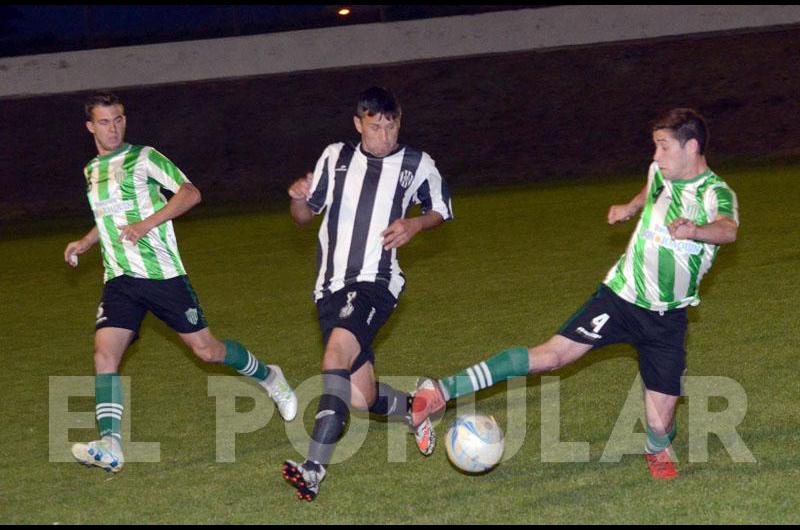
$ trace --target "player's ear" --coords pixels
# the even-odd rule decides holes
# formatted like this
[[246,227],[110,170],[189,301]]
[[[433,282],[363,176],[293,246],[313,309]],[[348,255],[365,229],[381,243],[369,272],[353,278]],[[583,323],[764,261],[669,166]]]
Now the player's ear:
[[360,117],[356,115],[357,116],[353,116],[353,119],[355,127],[359,134],[362,134],[363,130]]
[[92,121],[88,121],[88,119],[85,123],[87,129],[90,133],[94,134],[95,132],[94,125]]
[[699,143],[696,139],[692,138],[687,141],[686,146],[688,148],[689,152],[695,155],[699,155]]

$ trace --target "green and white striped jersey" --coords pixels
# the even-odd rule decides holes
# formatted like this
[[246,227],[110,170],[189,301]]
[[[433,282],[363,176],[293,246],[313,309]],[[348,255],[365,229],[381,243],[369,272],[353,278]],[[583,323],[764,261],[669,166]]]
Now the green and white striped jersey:
[[165,206],[167,202],[160,188],[176,192],[182,184],[189,182],[185,175],[168,159],[152,147],[124,144],[118,151],[93,158],[84,169],[87,186],[87,195],[99,233],[103,262],[105,270],[104,282],[122,275],[151,279],[167,279],[186,274],[180,257],[172,223],[168,221],[153,229],[135,244],[128,241],[119,241],[120,227],[140,222]]
[[732,189],[718,176],[709,170],[687,180],[666,180],[654,161],[648,172],[647,196],[640,218],[626,251],[606,276],[604,283],[623,299],[644,308],[656,311],[670,310],[700,303],[698,288],[701,280],[711,267],[720,246],[693,240],[672,240],[667,227],[675,219],[682,217],[700,225],[712,222],[720,215],[728,217],[739,223],[737,198]]

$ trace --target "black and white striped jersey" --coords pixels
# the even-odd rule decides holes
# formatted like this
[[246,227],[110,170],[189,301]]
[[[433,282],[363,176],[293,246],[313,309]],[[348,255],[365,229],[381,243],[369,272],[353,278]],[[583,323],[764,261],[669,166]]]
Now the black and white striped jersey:
[[447,221],[453,217],[449,192],[431,157],[425,152],[404,146],[388,156],[380,158],[365,153],[360,144],[336,143],[326,148],[316,164],[308,203],[314,213],[319,214],[326,210],[318,235],[317,267],[318,273],[313,296],[318,300],[354,282],[376,282],[385,284],[396,299],[403,290],[405,279],[397,259],[397,249],[384,250],[381,233],[394,221],[405,217],[411,205],[421,204],[422,215],[431,210],[436,211]]

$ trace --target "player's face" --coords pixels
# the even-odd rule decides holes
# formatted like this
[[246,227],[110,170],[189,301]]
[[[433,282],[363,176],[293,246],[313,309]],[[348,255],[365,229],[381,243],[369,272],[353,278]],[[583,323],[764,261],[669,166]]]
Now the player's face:
[[696,140],[689,140],[682,147],[679,141],[669,129],[660,129],[653,132],[653,141],[655,145],[655,151],[652,159],[657,162],[665,179],[670,180],[674,180],[687,179],[693,177],[694,163],[697,156],[697,144]]
[[382,114],[378,114],[371,116],[365,115],[362,117],[355,116],[354,121],[356,129],[361,135],[361,142],[363,147],[366,152],[378,157],[383,157],[389,155],[398,145],[398,137],[400,126],[400,117],[393,119],[389,119]]
[[87,129],[94,135],[95,141],[99,154],[103,155],[116,151],[122,146],[124,139],[126,124],[126,120],[123,107],[120,105],[113,105],[111,106],[97,106],[92,109],[92,119],[86,122]]

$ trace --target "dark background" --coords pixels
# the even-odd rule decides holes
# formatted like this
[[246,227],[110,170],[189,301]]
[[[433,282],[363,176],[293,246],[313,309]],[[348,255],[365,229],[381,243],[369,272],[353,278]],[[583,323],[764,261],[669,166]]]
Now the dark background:
[[[576,180],[583,177],[645,174],[653,150],[648,124],[660,111],[676,106],[693,106],[706,116],[711,131],[708,158],[712,168],[722,162],[800,155],[800,53],[800,27],[743,34],[720,34],[400,64],[116,90],[126,103],[129,143],[152,145],[176,163],[203,192],[205,205],[243,204],[258,207],[283,203],[288,183],[311,169],[327,143],[357,138],[351,118],[357,93],[374,83],[387,86],[396,91],[404,108],[401,140],[429,152],[454,192],[476,186]],[[81,168],[96,154],[91,137],[85,128],[82,104],[87,92],[0,101],[0,220],[41,218],[80,214],[89,215]]]
[[343,5],[254,5],[0,5],[0,57],[60,52],[65,51],[225,37],[368,23],[399,21],[457,15],[466,15],[525,8],[551,7],[542,5],[351,5],[351,15],[341,17],[337,12]]

